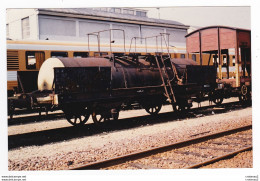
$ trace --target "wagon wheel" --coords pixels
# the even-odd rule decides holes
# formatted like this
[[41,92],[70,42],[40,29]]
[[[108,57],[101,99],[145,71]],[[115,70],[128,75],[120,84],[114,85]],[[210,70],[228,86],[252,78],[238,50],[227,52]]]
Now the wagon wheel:
[[223,103],[223,98],[214,98],[213,101],[216,105],[221,105],[222,101]]
[[66,118],[69,123],[75,126],[79,126],[84,125],[87,121],[90,115],[89,111],[85,109],[81,109],[77,110],[65,110],[65,111],[63,110],[64,113]]
[[241,90],[241,94],[245,96],[246,95],[248,94],[248,90],[247,86],[243,85],[242,84]]
[[119,117],[119,110],[113,109],[111,110],[111,114],[113,121],[117,121]]
[[162,104],[159,105],[146,107],[145,109],[147,113],[149,113],[151,115],[157,115],[161,109],[162,105]]
[[239,101],[243,104],[250,104],[251,100],[251,95],[249,94],[245,94],[247,95],[239,95]]
[[110,119],[110,118],[101,113],[97,113],[94,111],[93,110],[92,117],[93,121],[95,124],[99,124],[103,122],[111,120]]
[[8,103],[8,113],[10,117],[10,119],[13,119],[14,111],[15,109],[14,104],[12,100],[11,99]]
[[240,95],[239,98],[240,103],[241,102],[245,102],[248,101],[248,96],[246,95]]
[[246,104],[251,102],[251,91],[249,91],[247,87],[244,85],[241,87],[241,94],[239,96],[239,100],[242,104]]
[[220,93],[222,92],[217,91],[213,91],[211,94],[211,99],[215,104],[219,106],[219,104],[220,106],[223,101],[223,97],[220,95],[224,95]]
[[67,116],[66,114],[66,117],[68,122],[75,126],[84,125],[87,121],[90,115],[91,114],[86,114],[88,115],[71,115]]

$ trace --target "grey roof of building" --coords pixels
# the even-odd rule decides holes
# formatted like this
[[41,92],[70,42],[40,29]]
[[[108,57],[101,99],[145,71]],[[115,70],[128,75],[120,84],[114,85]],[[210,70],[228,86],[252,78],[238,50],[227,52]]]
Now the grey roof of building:
[[187,29],[189,26],[176,21],[160,19],[151,18],[145,17],[141,17],[133,15],[123,14],[113,13],[109,12],[101,11],[94,10],[90,8],[42,8],[38,9],[40,13],[43,12],[53,12],[69,14],[80,15],[84,15],[96,17],[106,17],[112,19],[114,18],[119,19],[129,20],[139,22],[145,22],[157,24],[164,24],[175,25],[181,28]]

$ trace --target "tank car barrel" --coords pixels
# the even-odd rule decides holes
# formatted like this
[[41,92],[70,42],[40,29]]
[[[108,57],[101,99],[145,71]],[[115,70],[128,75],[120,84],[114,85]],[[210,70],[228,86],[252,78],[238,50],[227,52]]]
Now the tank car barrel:
[[[53,90],[53,96],[48,97],[43,99],[39,98],[39,101],[50,101],[52,98],[52,104],[57,104],[64,112],[69,122],[74,125],[79,124],[84,124],[91,113],[96,123],[101,122],[100,120],[108,120],[112,118],[118,118],[118,114],[123,105],[131,106],[132,103],[137,103],[151,114],[157,114],[162,104],[166,103],[167,98],[164,93],[169,93],[168,100],[173,104],[183,107],[191,107],[191,96],[196,93],[195,88],[199,90],[204,82],[198,84],[197,79],[186,80],[188,74],[190,77],[194,76],[193,69],[187,67],[196,65],[193,60],[177,59],[171,59],[162,55],[148,56],[117,54],[111,57],[67,58],[50,58],[44,62],[40,70],[38,78],[38,86],[39,90]],[[208,72],[205,68],[200,67],[203,75]],[[84,121],[76,121],[81,120],[80,116],[84,116]],[[174,101],[170,101],[172,95]]]

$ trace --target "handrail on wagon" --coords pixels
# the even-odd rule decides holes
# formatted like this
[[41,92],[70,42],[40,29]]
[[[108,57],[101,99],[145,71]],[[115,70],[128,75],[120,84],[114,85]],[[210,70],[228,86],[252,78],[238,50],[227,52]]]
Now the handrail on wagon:
[[98,51],[100,55],[100,35],[101,33],[109,31],[109,39],[110,37],[109,41],[110,39],[109,45],[110,43],[110,51],[111,55],[113,53],[112,48],[112,43],[115,43],[112,40],[112,32],[115,31],[122,31],[123,35],[124,47],[124,51],[126,54],[125,41],[125,31],[122,29],[107,29],[109,30],[105,30],[89,33],[87,34],[88,38],[88,49],[90,52],[89,43],[89,36],[92,35],[97,37],[98,45]]
[[135,53],[136,51],[136,40],[139,39],[144,39],[145,41],[145,45],[146,53],[148,53],[147,48],[147,39],[155,38],[156,40],[156,50],[158,53],[158,38],[161,38],[161,50],[163,53],[162,43],[163,45],[163,40],[164,40],[168,55],[170,55],[169,52],[169,38],[170,34],[168,33],[161,33],[158,35],[147,37],[134,37],[131,39],[129,51],[129,54],[132,48],[133,39],[135,42]]

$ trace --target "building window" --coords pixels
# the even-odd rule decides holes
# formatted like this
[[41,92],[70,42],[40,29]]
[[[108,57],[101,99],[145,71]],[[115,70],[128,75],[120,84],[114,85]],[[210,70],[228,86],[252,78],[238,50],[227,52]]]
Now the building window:
[[185,58],[185,54],[181,54],[181,58]]
[[134,14],[134,10],[128,9],[123,9],[123,14],[135,15]]
[[22,38],[25,39],[30,37],[30,30],[29,17],[22,19]]
[[141,16],[141,11],[136,11],[136,16]]
[[144,17],[146,17],[146,12],[141,12],[141,16]]
[[9,24],[6,24],[6,38],[9,38]]
[[146,17],[146,12],[142,11],[136,11],[136,16]]
[[107,8],[100,8],[101,11],[107,11]]
[[133,15],[134,15],[134,10],[128,10],[128,14]]
[[[41,36],[45,38],[44,39],[48,37],[50,39],[49,35],[50,36],[71,36],[76,36],[76,21],[72,20],[64,19],[54,19],[46,17],[41,17],[40,15],[39,20],[40,22],[39,27],[39,31]],[[58,38],[60,37],[56,37]]]
[[102,8],[93,8],[93,10],[98,11],[102,10],[100,9]]
[[73,55],[75,58],[85,58],[89,56],[89,53],[87,52],[74,52]]
[[68,52],[51,52],[51,57],[55,58],[56,57],[68,57]]
[[193,59],[196,63],[196,55],[194,53],[192,56],[192,61]]
[[110,12],[114,13],[115,12],[115,8],[110,8],[109,11]]
[[115,9],[115,13],[121,13],[121,9],[119,8],[115,8],[114,11]]

